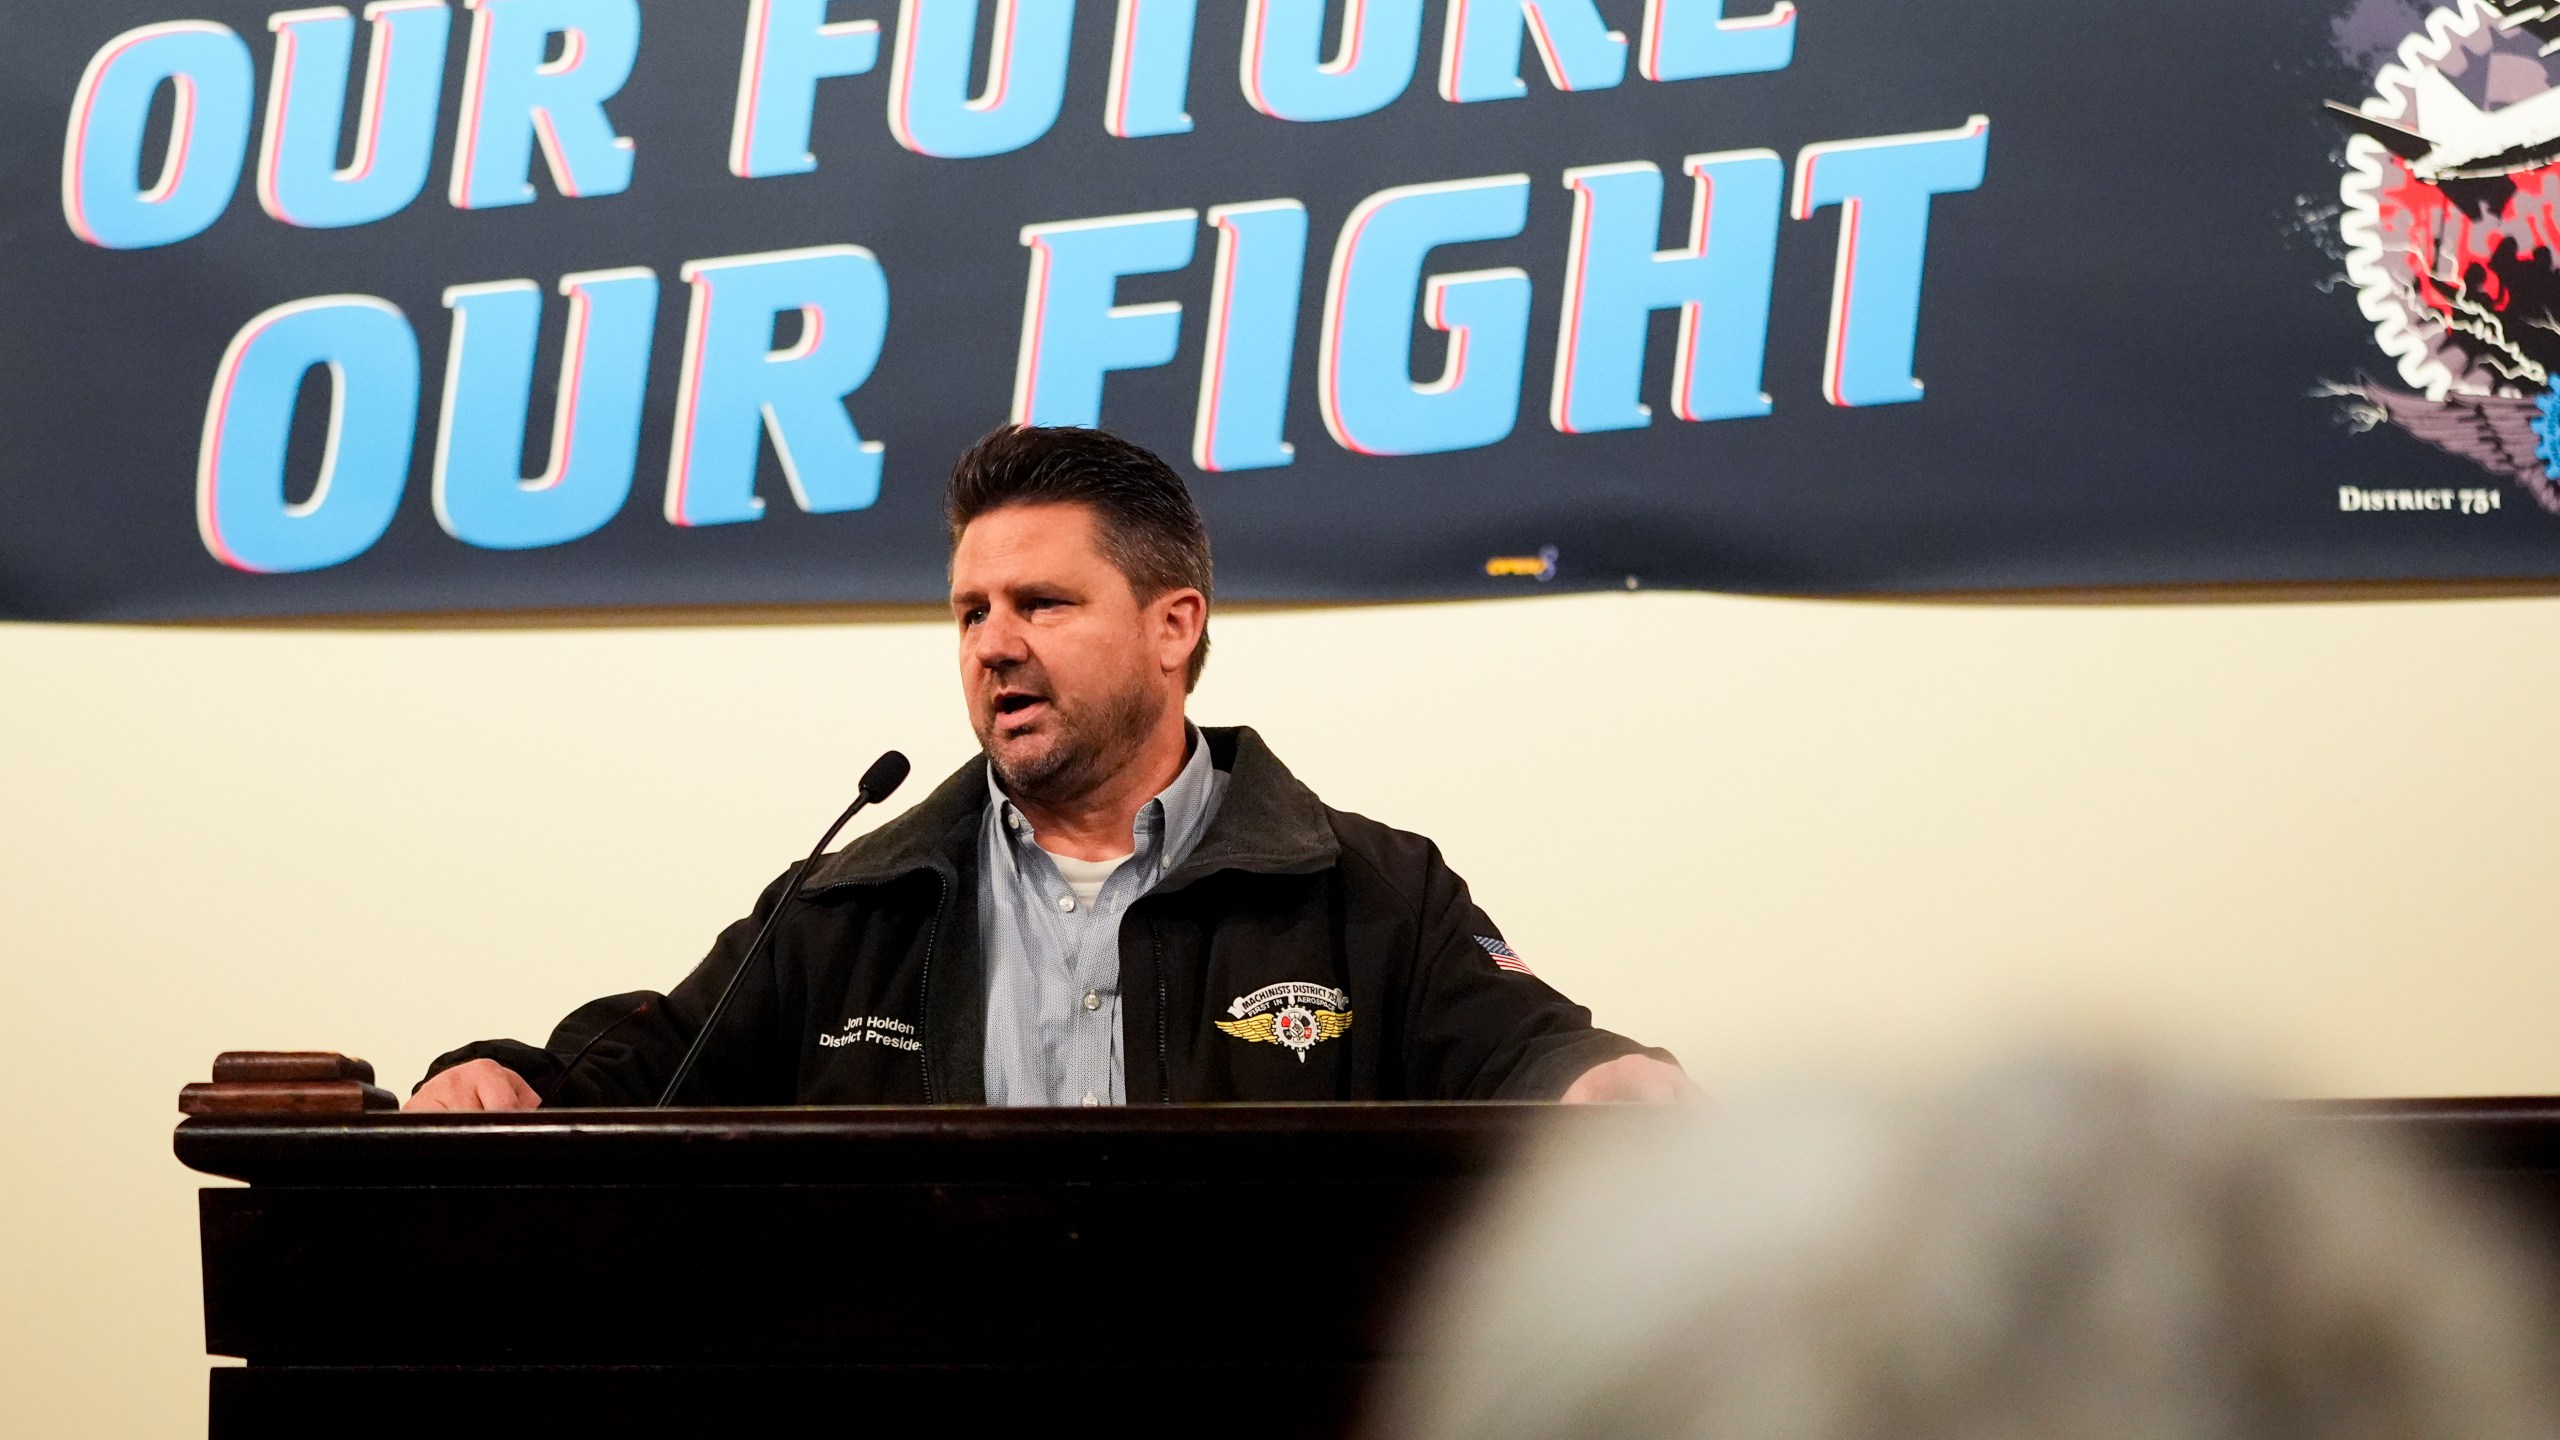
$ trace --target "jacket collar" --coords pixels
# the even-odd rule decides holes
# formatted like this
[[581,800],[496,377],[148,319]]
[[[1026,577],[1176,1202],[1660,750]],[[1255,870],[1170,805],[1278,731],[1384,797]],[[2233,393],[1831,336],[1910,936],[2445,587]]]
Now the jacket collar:
[[1274,874],[1309,874],[1332,867],[1341,849],[1322,801],[1285,767],[1251,728],[1202,728],[1215,767],[1229,773],[1229,784],[1204,836],[1180,866],[1154,889],[1160,893],[1174,890],[1226,870]]
[[[1288,770],[1250,727],[1201,728],[1214,765],[1229,774],[1229,784],[1206,833],[1180,868],[1156,888],[1169,891],[1223,870],[1286,874],[1312,873],[1332,866],[1340,849],[1322,802]],[[883,884],[925,870],[953,879],[973,867],[981,822],[988,799],[987,762],[982,755],[965,764],[908,811],[818,862],[800,888],[804,894],[850,886]]]

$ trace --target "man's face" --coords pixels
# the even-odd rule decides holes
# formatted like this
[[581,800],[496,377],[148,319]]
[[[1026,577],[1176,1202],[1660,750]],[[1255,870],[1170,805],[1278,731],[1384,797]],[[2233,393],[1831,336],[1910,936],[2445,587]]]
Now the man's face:
[[1080,798],[1127,763],[1180,690],[1169,686],[1147,623],[1155,606],[1141,606],[1127,580],[1100,549],[1092,511],[1078,504],[1023,504],[996,509],[969,522],[954,550],[950,606],[960,627],[961,678],[973,728],[1008,792],[1018,799],[1054,802]]

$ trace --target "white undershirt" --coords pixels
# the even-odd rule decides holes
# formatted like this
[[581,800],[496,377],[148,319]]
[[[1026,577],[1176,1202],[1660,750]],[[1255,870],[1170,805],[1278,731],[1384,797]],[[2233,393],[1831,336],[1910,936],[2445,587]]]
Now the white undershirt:
[[1095,903],[1100,890],[1114,872],[1133,855],[1134,851],[1109,859],[1098,861],[1079,860],[1047,851],[1061,878],[1074,894],[1079,904],[1088,909]]

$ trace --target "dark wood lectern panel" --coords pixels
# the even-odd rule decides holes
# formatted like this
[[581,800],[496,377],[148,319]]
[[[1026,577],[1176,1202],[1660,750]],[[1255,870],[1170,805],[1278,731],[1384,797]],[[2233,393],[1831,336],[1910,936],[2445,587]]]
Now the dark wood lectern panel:
[[[1071,1430],[1138,1436],[1323,1436],[1343,1434],[1369,1380],[1396,1360],[1395,1318],[1415,1275],[1484,1185],[1527,1140],[1564,1129],[1680,1124],[1668,1111],[1489,1105],[1349,1105],[1045,1111],[981,1110],[560,1111],[515,1115],[199,1115],[178,1127],[178,1155],[197,1170],[251,1182],[201,1194],[208,1349],[249,1361],[211,1374],[214,1436],[448,1436],[497,1429],[692,1437],[871,1428],[963,1435]],[[2352,1102],[2296,1108],[2305,1123],[2390,1132],[2507,1193],[2532,1225],[2560,1234],[2560,1101]]]
[[1094,1363],[1068,1366],[907,1367],[903,1366],[476,1368],[226,1368],[212,1372],[215,1436],[363,1435],[369,1440],[452,1440],[456,1437],[529,1433],[610,1436],[684,1436],[694,1440],[750,1440],[797,1435],[936,1437],[940,1440],[1012,1440],[1046,1436],[1181,1437],[1185,1440],[1280,1440],[1347,1433],[1371,1367],[1283,1365],[1158,1366]]
[[1262,1183],[931,1184],[219,1189],[201,1195],[206,1271],[255,1279],[207,1291],[208,1348],[265,1364],[523,1364],[824,1363],[848,1358],[925,1363],[1107,1359],[1137,1350],[1161,1361],[1352,1361],[1381,1352],[1391,1318],[1378,1308],[1409,1260],[1455,1215],[1466,1193],[1458,1184],[1277,1181]]
[[178,1129],[179,1156],[198,1169],[251,1182],[201,1193],[208,1349],[250,1362],[212,1373],[215,1435],[455,1434],[458,1429],[604,1425],[620,1436],[768,1433],[811,1425],[893,1424],[958,1435],[1077,1425],[1121,1434],[1311,1436],[1341,1434],[1372,1369],[1393,1351],[1393,1320],[1413,1275],[1492,1173],[1532,1133],[1552,1126],[1659,1126],[1664,1114],[1495,1104],[1041,1111],[950,1110],[570,1111],[516,1115],[197,1116]]

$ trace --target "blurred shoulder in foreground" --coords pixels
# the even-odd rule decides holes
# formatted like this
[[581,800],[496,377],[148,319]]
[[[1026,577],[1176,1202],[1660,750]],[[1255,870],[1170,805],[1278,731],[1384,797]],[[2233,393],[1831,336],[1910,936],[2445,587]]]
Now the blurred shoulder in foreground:
[[1411,1319],[1423,1356],[1372,1419],[1379,1440],[1651,1440],[2554,1440],[2551,1333],[2539,1263],[2472,1196],[2412,1161],[2232,1096],[2117,1069],[2038,1066],[1926,1095],[1799,1094],[1744,1101],[1662,1126],[1596,1133],[1536,1154],[1442,1267]]

